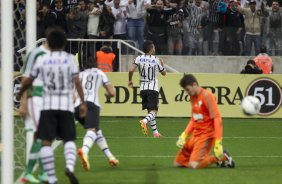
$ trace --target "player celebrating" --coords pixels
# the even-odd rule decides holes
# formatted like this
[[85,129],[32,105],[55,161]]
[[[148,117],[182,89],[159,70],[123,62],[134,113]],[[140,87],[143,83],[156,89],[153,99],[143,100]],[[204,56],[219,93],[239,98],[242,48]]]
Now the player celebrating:
[[74,174],[74,169],[76,158],[76,146],[74,142],[76,135],[73,113],[74,108],[73,101],[73,83],[74,83],[82,103],[80,107],[80,114],[82,118],[86,115],[87,109],[84,99],[83,90],[78,75],[79,70],[74,56],[63,51],[66,43],[66,38],[62,29],[56,27],[49,31],[47,38],[48,45],[51,52],[39,57],[36,61],[33,67],[30,75],[27,79],[22,81],[22,88],[19,94],[19,96],[32,84],[33,80],[38,77],[42,80],[44,85],[43,90],[43,104],[39,122],[38,134],[38,138],[42,140],[42,144],[43,146],[40,151],[40,156],[44,169],[48,175],[48,180],[49,184],[57,184],[57,179],[55,174],[54,161],[54,155],[51,145],[56,136],[61,137],[64,142],[64,151],[66,162],[66,169],[65,173],[69,177],[71,184],[78,184],[78,181]]
[[131,89],[133,86],[132,78],[137,66],[139,71],[140,79],[140,95],[142,99],[142,110],[147,109],[148,114],[145,118],[140,121],[140,125],[142,129],[143,134],[147,136],[148,134],[147,124],[149,121],[152,129],[154,137],[161,137],[161,135],[157,129],[156,118],[158,110],[158,82],[157,75],[159,71],[164,77],[166,74],[166,70],[163,63],[162,59],[158,58],[159,57],[154,56],[155,52],[155,47],[152,41],[145,41],[143,48],[146,54],[138,56],[135,60],[131,67],[129,71],[129,78],[128,85]]
[[[21,100],[20,113],[21,117],[23,118],[25,122],[27,149],[30,152],[26,169],[23,177],[21,180],[23,183],[28,182],[34,183],[38,183],[47,181],[47,175],[43,169],[42,164],[39,164],[40,168],[39,180],[35,178],[32,174],[36,162],[39,158],[39,153],[41,146],[41,141],[37,139],[36,133],[38,126],[39,119],[42,106],[42,101],[43,85],[41,80],[35,79],[33,82],[32,87],[28,89],[28,91],[24,93]],[[31,70],[35,63],[36,59],[40,56],[45,54],[49,52],[47,42],[39,47],[34,49],[33,51],[29,53],[24,64],[23,71],[22,80],[30,76]]]
[[96,64],[94,60],[89,60],[85,63],[86,69],[82,72],[80,72],[79,77],[82,83],[85,99],[88,109],[87,114],[85,118],[80,118],[79,114],[80,104],[80,99],[76,98],[75,109],[75,117],[84,127],[87,130],[83,140],[83,144],[82,148],[78,150],[78,154],[82,160],[82,164],[85,170],[89,172],[90,164],[88,158],[88,154],[90,150],[95,142],[103,152],[108,159],[110,165],[115,166],[119,164],[119,161],[115,158],[111,152],[108,147],[107,141],[103,135],[99,125],[100,123],[100,110],[101,106],[99,103],[99,89],[102,85],[106,90],[106,97],[115,97],[115,92],[114,88],[110,83],[107,77],[104,72],[96,68]]
[[[185,131],[182,133],[177,142],[178,147],[182,148],[178,153],[175,160],[174,165],[180,167],[187,167],[195,169],[198,168],[205,168],[212,164],[217,163],[223,167],[227,167],[231,168],[235,167],[235,163],[226,151],[223,151],[222,143],[222,121],[218,107],[214,95],[209,91],[204,89],[199,86],[196,78],[193,75],[189,74],[183,77],[180,82],[181,87],[187,92],[190,97],[191,104],[192,108],[192,116],[190,121]],[[214,150],[215,156],[210,156],[210,152],[214,146]],[[191,137],[186,141],[186,138],[189,136]]]

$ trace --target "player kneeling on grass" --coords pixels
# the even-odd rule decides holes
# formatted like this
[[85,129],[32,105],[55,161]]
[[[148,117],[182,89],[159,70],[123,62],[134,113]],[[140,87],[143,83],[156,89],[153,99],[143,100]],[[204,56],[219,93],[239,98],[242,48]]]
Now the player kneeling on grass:
[[[176,157],[174,162],[174,166],[181,167],[188,167],[194,169],[205,168],[212,164],[216,164],[222,167],[234,168],[235,164],[230,155],[225,151],[223,151],[222,142],[222,121],[218,107],[214,95],[209,91],[200,87],[198,84],[197,79],[193,75],[189,74],[183,77],[180,82],[181,87],[187,92],[190,97],[191,104],[192,108],[192,116],[190,121],[185,131],[180,135],[176,145],[181,148]],[[215,156],[210,155],[213,147],[214,149]]]
[[42,56],[38,57],[32,69],[29,77],[22,81],[22,88],[19,93],[18,98],[29,87],[30,87],[34,79],[38,77],[43,83],[43,104],[39,122],[38,133],[38,138],[42,140],[42,147],[40,151],[40,156],[44,169],[47,173],[48,177],[48,184],[57,184],[57,178],[55,173],[54,156],[53,149],[51,145],[53,141],[57,136],[62,138],[64,142],[64,151],[66,162],[66,168],[65,173],[72,184],[77,184],[79,183],[74,174],[74,168],[76,160],[76,146],[74,142],[76,135],[73,113],[74,108],[73,99],[74,94],[73,87],[74,83],[83,105],[80,106],[80,116],[83,117],[87,114],[87,107],[84,101],[84,96],[82,87],[78,76],[79,70],[74,56],[63,51],[66,43],[66,38],[65,34],[61,28],[55,27],[48,33],[47,40],[50,52]]
[[119,164],[119,162],[113,155],[109,149],[105,138],[103,135],[99,125],[100,121],[100,110],[101,106],[99,103],[99,88],[103,85],[106,90],[106,97],[115,97],[115,92],[114,88],[110,83],[107,77],[104,72],[96,68],[96,64],[94,59],[90,59],[85,63],[86,69],[82,72],[80,72],[79,76],[82,83],[85,99],[88,108],[88,112],[85,118],[80,118],[79,113],[80,103],[80,99],[76,99],[75,106],[76,106],[75,111],[75,117],[84,127],[87,131],[85,135],[83,140],[83,144],[82,148],[78,150],[78,154],[82,160],[82,164],[85,170],[89,172],[90,164],[88,158],[88,153],[95,142],[103,152],[108,159],[110,165],[115,166]]
[[147,40],[144,44],[144,50],[145,54],[137,57],[131,67],[129,71],[129,77],[128,86],[133,89],[133,84],[132,79],[134,72],[138,66],[140,78],[140,95],[142,99],[142,110],[147,109],[148,113],[146,117],[140,121],[140,125],[142,130],[142,133],[147,136],[148,134],[147,123],[150,123],[153,134],[156,139],[162,136],[158,131],[156,119],[158,110],[158,104],[159,100],[158,97],[159,95],[158,80],[157,76],[160,72],[164,77],[166,74],[166,70],[163,63],[162,59],[158,58],[159,57],[154,56],[155,52],[155,47],[153,41]]

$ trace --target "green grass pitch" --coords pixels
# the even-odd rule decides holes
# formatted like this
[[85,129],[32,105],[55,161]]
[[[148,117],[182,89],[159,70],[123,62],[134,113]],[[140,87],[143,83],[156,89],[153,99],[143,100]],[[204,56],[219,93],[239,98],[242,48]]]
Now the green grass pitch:
[[[101,124],[103,133],[107,139],[109,146],[112,151],[120,161],[120,165],[115,168],[110,167],[102,153],[95,145],[90,152],[91,171],[85,172],[81,166],[79,157],[76,166],[76,174],[82,184],[185,184],[282,184],[282,119],[224,119],[224,134],[223,145],[232,155],[236,163],[236,168],[232,169],[216,168],[214,165],[206,169],[198,170],[194,170],[179,168],[173,168],[172,163],[179,148],[175,147],[176,137],[184,130],[189,118],[158,118],[158,128],[165,137],[158,139],[154,139],[150,133],[148,137],[144,137],[141,132],[138,122],[139,118],[107,118],[101,117]],[[64,175],[65,161],[63,155],[63,147],[61,144],[55,152],[56,160],[56,171],[60,184],[64,184],[68,183],[68,179]],[[77,125],[77,144],[79,148],[82,143],[82,139],[85,132],[81,125]]]

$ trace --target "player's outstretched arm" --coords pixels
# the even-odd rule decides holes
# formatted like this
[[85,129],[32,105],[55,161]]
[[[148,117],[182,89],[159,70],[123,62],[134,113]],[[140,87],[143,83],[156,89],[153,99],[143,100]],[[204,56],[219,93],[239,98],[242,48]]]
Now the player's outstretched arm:
[[183,147],[186,142],[187,138],[192,132],[194,128],[194,122],[192,118],[191,119],[186,128],[178,138],[177,143],[176,141],[176,146],[180,148],[184,148]]
[[77,92],[81,100],[80,111],[80,117],[82,118],[86,116],[87,112],[87,106],[84,99],[84,95],[82,86],[80,81],[78,75],[77,75],[73,77],[73,81],[75,85]]
[[129,88],[133,88],[133,84],[132,79],[135,69],[136,71],[137,65],[138,64],[133,63],[130,68],[129,70],[128,77],[128,86]]
[[114,97],[115,95],[115,88],[109,83],[104,86],[104,87],[106,90],[106,96],[109,97]]
[[25,119],[27,114],[27,92],[25,91],[22,96],[20,104],[19,113],[22,119]]

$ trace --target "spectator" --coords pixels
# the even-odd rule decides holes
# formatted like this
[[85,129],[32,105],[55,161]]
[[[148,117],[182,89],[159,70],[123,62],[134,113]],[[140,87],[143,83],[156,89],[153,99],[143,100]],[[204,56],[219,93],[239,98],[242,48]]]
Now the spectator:
[[56,25],[60,27],[66,32],[66,10],[63,5],[63,0],[55,0],[54,2],[55,6],[54,11],[56,14],[57,18],[55,24]]
[[151,4],[151,0],[128,0],[127,10],[128,12],[128,23],[127,21],[128,35],[130,40],[135,41],[137,38],[139,50],[140,49],[141,51],[143,49],[144,35],[144,30],[145,24],[144,19],[146,12],[146,8]]
[[254,60],[256,64],[263,72],[263,74],[272,74],[273,72],[273,65],[271,57],[267,54],[267,49],[263,44],[260,49],[260,53],[257,57],[256,56]]
[[226,55],[232,55],[237,56],[235,55],[240,55],[240,45],[239,41],[244,22],[243,23],[244,19],[243,16],[237,9],[237,2],[231,2],[230,7],[229,9],[228,7],[225,17],[225,24],[224,28],[225,36],[226,36],[224,40],[224,47],[223,54]]
[[115,17],[113,16],[111,7],[104,5],[102,11],[102,12],[99,18],[99,32],[100,36],[98,36],[102,39],[105,39],[112,38],[114,31],[114,29]]
[[78,4],[78,0],[64,0],[64,4],[66,9],[68,9],[75,8]]
[[44,32],[44,28],[42,20],[41,16],[42,18],[42,6],[40,2],[38,0],[36,5],[37,13],[37,18],[36,16],[37,24],[37,39],[43,38],[42,37],[42,36]]
[[219,26],[219,14],[217,10],[219,3],[220,0],[209,0],[209,16],[207,28],[204,36],[205,38],[208,42],[208,53],[209,55],[213,55],[215,54],[214,47],[214,43],[215,34],[215,30],[218,30]]
[[46,4],[42,6],[42,10],[38,12],[40,13],[39,14],[37,18],[38,18],[37,21],[41,21],[40,23],[42,27],[40,30],[43,32],[38,33],[40,38],[46,37],[45,36],[45,30],[49,27],[51,27],[55,25],[57,16],[56,15],[50,8],[50,5]]
[[113,70],[113,66],[115,59],[116,56],[115,55],[113,52],[111,47],[107,45],[105,45],[101,47],[100,51],[97,51],[96,55],[96,59],[98,68],[104,72],[112,72]]
[[168,17],[176,12],[175,8],[164,9],[164,3],[166,3],[162,0],[157,0],[156,5],[151,7],[147,9],[147,39],[153,41],[156,48],[156,53],[159,54],[166,54],[167,52],[167,43],[167,33],[166,35],[167,27],[167,19]]
[[257,66],[254,60],[249,60],[247,63],[247,64],[244,69],[239,73],[243,74],[262,74],[262,70]]
[[113,38],[116,39],[120,39],[125,40],[126,38],[126,24],[127,12],[125,7],[120,7],[120,0],[113,0],[114,6],[110,9],[112,9],[112,13],[115,19],[114,28],[114,33]]
[[184,40],[185,50],[188,51],[186,54],[191,55],[202,55],[203,53],[203,41],[202,26],[203,12],[201,6],[201,0],[195,0],[195,4],[193,4],[193,0],[187,0],[189,1],[185,1],[184,8],[184,14],[186,18],[185,19],[183,24],[184,32]]
[[78,0],[78,5],[76,7],[75,20],[75,24],[78,26],[79,30],[78,38],[85,38],[87,31],[88,16],[88,12],[86,8],[85,1],[83,0]]
[[273,0],[271,10],[266,20],[266,26],[265,24],[266,32],[266,43],[267,47],[271,50],[269,51],[270,55],[282,56],[282,36],[281,38],[282,32],[282,13],[280,10],[279,4],[278,0]]
[[[88,5],[88,20],[87,31],[87,35],[89,39],[98,39],[99,37],[98,29],[99,27],[99,17],[101,13],[101,11],[97,5],[96,4],[94,0],[89,0]],[[93,57],[93,58],[95,57],[96,49],[96,43],[90,42],[89,45],[89,55]]]
[[256,9],[256,2],[255,0],[251,0],[249,3],[249,8],[243,8],[239,6],[236,4],[238,10],[242,15],[243,13],[245,20],[244,18],[246,32],[245,37],[245,55],[251,55],[252,45],[253,43],[254,45],[256,56],[259,52],[259,50],[261,43],[261,32],[262,34],[261,27],[261,20],[263,13],[262,15],[262,10]]
[[[72,38],[74,39],[79,38],[79,34],[80,30],[79,26],[75,23],[77,23],[75,20],[75,12],[77,12],[73,9],[68,9],[66,13],[66,18],[67,32],[66,34],[67,38]],[[66,51],[67,51],[73,54],[77,54],[78,50],[78,44],[75,42],[67,42]]]
[[173,55],[180,55],[182,54],[183,44],[183,40],[182,42],[183,36],[183,26],[184,14],[182,9],[178,9],[174,14],[169,16],[167,21],[168,27],[167,26],[168,44],[168,54]]

